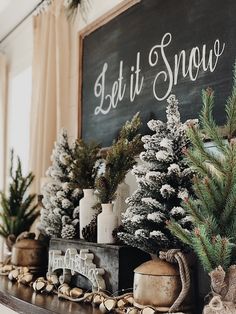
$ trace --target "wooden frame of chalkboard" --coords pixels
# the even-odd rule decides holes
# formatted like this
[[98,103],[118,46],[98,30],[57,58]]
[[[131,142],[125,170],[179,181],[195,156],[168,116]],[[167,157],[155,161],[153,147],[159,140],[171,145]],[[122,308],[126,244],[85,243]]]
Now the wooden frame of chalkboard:
[[[166,112],[167,98],[174,93],[179,100],[179,108],[182,121],[198,118],[202,106],[201,90],[211,86],[215,92],[215,99],[214,116],[218,125],[223,126],[225,122],[225,114],[224,107],[227,97],[231,94],[232,80],[232,71],[236,55],[236,21],[233,13],[236,8],[236,0],[225,0],[223,7],[222,0],[195,1],[179,0],[178,6],[173,6],[173,0],[128,0],[123,2],[84,29],[79,34],[79,118],[79,136],[86,141],[96,140],[104,147],[110,146],[123,124],[139,110],[143,123],[141,134],[148,134],[147,122],[151,119],[166,120]],[[212,16],[212,6],[216,14]]]
[[142,0],[124,0],[119,4],[109,11],[91,23],[79,32],[79,67],[78,90],[78,138],[82,138],[82,115],[83,111],[82,102],[82,95],[83,77],[82,72],[83,74],[83,42],[85,37],[88,36],[97,29],[110,21],[117,16]]

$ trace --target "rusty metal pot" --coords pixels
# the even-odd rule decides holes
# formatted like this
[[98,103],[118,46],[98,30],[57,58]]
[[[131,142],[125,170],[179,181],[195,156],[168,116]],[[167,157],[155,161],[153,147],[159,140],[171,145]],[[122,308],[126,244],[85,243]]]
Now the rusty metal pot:
[[[180,293],[182,286],[178,266],[175,264],[171,264],[165,261],[161,260],[157,258],[157,259],[146,262],[138,267],[134,271],[134,297],[135,305],[141,308],[147,306],[147,305],[156,307],[161,311],[168,311],[178,297]],[[184,304],[184,308],[189,308],[188,304],[190,304],[188,297]]]
[[22,239],[14,244],[12,250],[12,254],[11,261],[13,265],[20,266],[26,266],[35,271],[36,272],[46,268],[47,266],[48,255],[47,246],[41,241],[33,239]]

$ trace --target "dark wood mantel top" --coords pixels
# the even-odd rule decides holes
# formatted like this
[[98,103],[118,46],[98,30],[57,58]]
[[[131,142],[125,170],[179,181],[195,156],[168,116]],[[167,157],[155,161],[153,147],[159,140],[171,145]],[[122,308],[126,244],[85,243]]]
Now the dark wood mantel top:
[[36,294],[31,287],[25,286],[21,284],[15,283],[10,282],[6,276],[0,276],[0,303],[5,306],[21,314],[51,314],[55,313],[64,314],[76,313],[85,314],[99,314],[101,313],[98,309],[86,304],[80,304],[72,302],[65,300],[58,299],[57,295],[50,295]]

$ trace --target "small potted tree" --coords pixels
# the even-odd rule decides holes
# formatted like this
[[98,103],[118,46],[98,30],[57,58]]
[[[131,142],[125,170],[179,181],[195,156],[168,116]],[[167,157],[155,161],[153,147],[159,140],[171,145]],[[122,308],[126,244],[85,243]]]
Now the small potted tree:
[[[189,147],[190,143],[186,133],[189,121],[181,124],[180,115],[178,108],[178,102],[173,94],[167,100],[168,104],[166,109],[167,121],[152,120],[148,122],[148,127],[154,133],[151,135],[146,135],[142,137],[145,150],[140,154],[141,164],[133,168],[133,173],[136,177],[138,187],[131,197],[127,199],[128,207],[123,217],[123,223],[124,231],[118,234],[121,239],[127,244],[131,246],[136,247],[157,257],[160,251],[166,251],[172,249],[184,249],[182,242],[177,237],[173,236],[167,227],[166,222],[171,219],[178,222],[186,232],[192,231],[192,219],[181,205],[182,200],[193,194],[192,183],[193,172],[185,160],[183,150]],[[179,273],[175,268],[159,259],[155,258],[155,260],[148,262],[136,269],[134,289],[135,302],[141,306],[151,304],[165,311],[178,309],[181,302],[178,296],[181,290],[181,283]],[[151,275],[154,275],[153,279],[159,287],[158,289],[150,289],[151,283]],[[166,288],[165,281],[168,276],[170,284]],[[172,305],[178,297],[178,304]],[[185,292],[185,297],[189,286],[188,282],[188,287]],[[164,291],[168,291],[165,296]],[[184,297],[182,294],[182,301]]]
[[[236,256],[235,252],[236,234],[236,217],[235,213],[236,197],[236,143],[235,139],[236,129],[236,69],[235,69],[233,90],[231,96],[228,100],[225,108],[227,118],[225,126],[225,137],[223,138],[213,117],[214,92],[210,89],[204,90],[202,95],[203,103],[203,108],[201,114],[201,129],[195,128],[192,124],[189,133],[189,137],[193,145],[192,149],[186,151],[186,155],[189,163],[196,171],[196,175],[194,181],[194,187],[196,198],[186,197],[184,200],[184,207],[193,222],[194,227],[191,232],[184,230],[180,225],[173,221],[169,222],[169,228],[173,234],[193,249],[198,257],[204,269],[208,272],[211,279],[212,299],[209,304],[205,308],[204,313],[209,314],[216,313],[223,314],[236,312],[236,296],[235,292],[236,272]],[[204,134],[214,142],[217,154],[214,154],[210,151],[205,149],[204,144]]]
[[21,161],[19,157],[17,157],[17,163],[15,171],[14,168],[14,152],[12,149],[11,154],[10,173],[9,171],[10,179],[8,190],[8,193],[0,192],[0,202],[1,210],[0,215],[1,219],[0,230],[0,234],[6,239],[6,243],[10,251],[18,236],[24,231],[28,231],[35,220],[39,214],[37,210],[36,211],[37,205],[34,203],[36,195],[27,193],[30,186],[34,178],[34,176],[31,171],[27,176],[23,176],[22,171]]
[[74,164],[76,147],[77,147],[76,141],[69,143],[68,135],[65,129],[62,129],[59,135],[51,156],[52,164],[48,169],[46,173],[51,181],[43,187],[43,207],[41,210],[41,220],[40,227],[41,231],[50,237],[69,239],[79,238],[79,204],[80,200],[83,196],[82,190],[78,184],[75,173],[76,169]]

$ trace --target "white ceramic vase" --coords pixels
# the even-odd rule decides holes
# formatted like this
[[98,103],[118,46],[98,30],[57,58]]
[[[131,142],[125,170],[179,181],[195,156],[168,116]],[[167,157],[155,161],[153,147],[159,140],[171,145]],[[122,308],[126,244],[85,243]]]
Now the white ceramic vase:
[[118,187],[116,194],[116,199],[114,202],[114,208],[113,210],[116,215],[118,219],[118,226],[121,225],[121,221],[122,215],[126,210],[128,206],[127,205],[125,201],[130,195],[130,189],[129,185],[124,182],[122,182]]
[[117,228],[118,224],[118,220],[116,215],[113,211],[113,205],[112,203],[108,203],[106,204],[102,204],[102,212],[98,215],[97,228],[97,242],[100,243],[104,243],[108,244],[110,243],[114,243],[114,239],[112,234],[115,228]]
[[83,192],[84,192],[84,196],[80,201],[80,215],[79,213],[80,221],[80,238],[83,239],[82,232],[83,228],[87,226],[91,221],[92,220],[94,215],[95,215],[95,211],[93,208],[94,205],[96,205],[97,201],[96,197],[94,193],[94,189],[84,189]]

